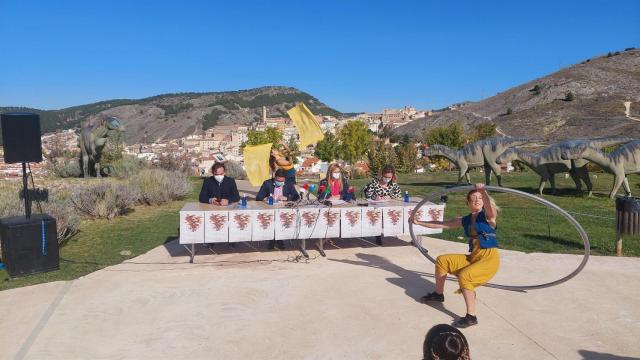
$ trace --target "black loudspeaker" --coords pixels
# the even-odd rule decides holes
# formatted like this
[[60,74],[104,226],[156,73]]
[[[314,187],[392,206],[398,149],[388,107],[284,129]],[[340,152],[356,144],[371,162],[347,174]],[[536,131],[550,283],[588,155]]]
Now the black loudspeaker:
[[59,269],[59,252],[55,219],[46,214],[37,214],[28,219],[23,216],[0,219],[0,236],[2,247],[2,259],[8,272],[11,277],[20,276]]
[[42,150],[40,128],[40,120],[39,115],[31,113],[6,113],[0,115],[4,153],[4,159],[5,163],[15,163],[38,162],[42,162]]

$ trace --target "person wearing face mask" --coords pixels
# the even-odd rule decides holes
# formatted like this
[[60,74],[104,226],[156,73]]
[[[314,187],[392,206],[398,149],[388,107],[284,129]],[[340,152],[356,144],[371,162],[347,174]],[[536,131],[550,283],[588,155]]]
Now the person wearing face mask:
[[328,168],[327,174],[325,179],[321,180],[318,187],[319,191],[318,196],[318,200],[341,200],[348,201],[352,199],[352,194],[349,193],[350,187],[347,179],[343,175],[341,167],[336,163],[332,163]]
[[287,171],[283,169],[278,169],[275,173],[274,178],[264,181],[256,197],[256,201],[260,201],[267,200],[270,194],[273,194],[274,200],[279,201],[296,201],[300,198],[293,183],[287,183],[286,180]]
[[399,199],[402,197],[402,193],[396,181],[396,173],[395,168],[391,165],[385,165],[381,170],[379,177],[368,184],[367,184],[363,190],[365,198],[372,200],[382,200]]
[[223,163],[215,163],[212,167],[213,176],[205,179],[199,196],[199,202],[218,206],[224,206],[240,201],[240,196],[234,179],[225,175],[225,168]]
[[[277,169],[274,175],[274,178],[264,181],[256,197],[256,201],[264,201],[268,200],[269,195],[272,194],[275,201],[296,201],[300,198],[293,183],[287,183],[286,180],[287,171],[283,169]],[[270,240],[268,245],[269,249],[274,249],[276,246],[280,249],[284,249],[285,245],[283,240]]]

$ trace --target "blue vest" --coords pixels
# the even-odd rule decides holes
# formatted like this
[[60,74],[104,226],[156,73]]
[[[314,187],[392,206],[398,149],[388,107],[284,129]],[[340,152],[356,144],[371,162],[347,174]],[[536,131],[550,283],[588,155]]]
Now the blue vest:
[[[478,237],[479,246],[484,249],[489,248],[494,248],[498,247],[498,243],[495,230],[491,226],[487,221],[484,210],[483,210],[478,213],[476,218],[475,227]],[[469,238],[469,252],[471,252],[473,248],[473,241],[471,237],[470,229],[471,221],[471,214],[463,217],[462,220],[462,224],[464,228],[465,235]]]

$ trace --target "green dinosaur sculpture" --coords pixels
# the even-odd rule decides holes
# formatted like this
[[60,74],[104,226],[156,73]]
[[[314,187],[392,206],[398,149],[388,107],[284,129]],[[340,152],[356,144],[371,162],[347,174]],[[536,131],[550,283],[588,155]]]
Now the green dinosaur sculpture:
[[100,168],[100,160],[102,151],[106,143],[107,138],[109,135],[109,130],[124,131],[124,128],[120,120],[114,117],[103,117],[96,120],[89,122],[82,128],[78,141],[78,145],[81,151],[81,166],[83,177],[89,176],[95,171],[96,177],[101,177]]
[[587,144],[596,148],[600,149],[604,147],[616,145],[631,141],[633,138],[598,138],[594,139],[588,139],[570,140],[555,144],[536,154],[519,149],[514,148],[510,148],[497,158],[498,163],[507,163],[514,160],[520,160],[533,170],[541,177],[539,185],[539,193],[541,196],[546,180],[550,182],[552,189],[552,193],[556,193],[555,180],[555,174],[559,173],[568,172],[576,185],[577,190],[581,190],[581,180],[585,183],[590,197],[592,193],[592,187],[587,168],[588,161],[583,159],[567,160],[562,159],[562,153],[568,149],[581,145]]
[[598,149],[586,143],[565,150],[561,155],[563,159],[568,159],[572,160],[583,159],[596,163],[605,171],[614,175],[614,181],[612,189],[609,195],[610,200],[614,198],[621,185],[624,185],[625,195],[630,197],[631,191],[627,177],[628,174],[640,173],[640,140],[635,140],[621,146],[609,154],[605,154]]
[[485,139],[466,145],[461,150],[455,150],[443,145],[436,144],[431,146],[423,152],[424,156],[442,156],[446,158],[456,165],[459,170],[457,185],[466,177],[467,182],[470,183],[470,177],[468,173],[471,168],[484,167],[485,173],[485,183],[490,186],[491,176],[491,172],[495,173],[499,186],[502,186],[501,181],[501,171],[500,167],[496,161],[497,157],[510,147],[530,143],[535,140],[526,138],[496,137],[495,138]]

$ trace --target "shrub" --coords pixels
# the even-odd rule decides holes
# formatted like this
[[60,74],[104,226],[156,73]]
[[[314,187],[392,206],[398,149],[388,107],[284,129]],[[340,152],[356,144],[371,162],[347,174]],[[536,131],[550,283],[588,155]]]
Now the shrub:
[[570,91],[566,93],[565,98],[564,100],[567,101],[571,101],[575,100],[575,95]]
[[80,166],[80,160],[77,158],[56,158],[56,160],[48,163],[47,167],[49,174],[55,177],[63,178],[67,178],[80,177],[82,173]]
[[169,153],[169,154],[158,156],[158,164],[161,169],[172,171],[179,171],[190,174],[192,173],[192,169],[189,158],[187,154],[178,155],[174,155]]
[[136,157],[129,155],[125,155],[120,159],[109,165],[105,170],[109,176],[121,179],[128,178],[140,172],[146,165]]
[[228,161],[225,165],[225,174],[236,179],[246,179],[247,177],[245,170],[243,168],[241,163],[236,161]]
[[191,192],[192,187],[191,183],[185,174],[178,171],[168,171],[160,169],[147,169],[142,171],[131,179],[131,185],[135,187],[139,194],[139,202],[143,204],[154,205],[162,204],[175,199],[181,199]]
[[91,218],[102,218],[111,219],[119,215],[123,214],[135,204],[138,199],[138,191],[133,187],[122,184],[116,184],[108,182],[101,182],[101,183],[79,188],[73,191],[71,197],[71,201],[79,213],[84,216]]
[[[80,223],[80,218],[75,211],[68,196],[52,193],[49,198],[50,201],[41,203],[42,207],[42,212],[51,215],[56,221],[58,243],[62,243],[78,232]],[[19,197],[17,188],[12,189],[4,188],[0,190],[0,218],[19,216],[24,215],[24,202]],[[33,213],[39,213],[37,203],[33,201],[32,208]]]

